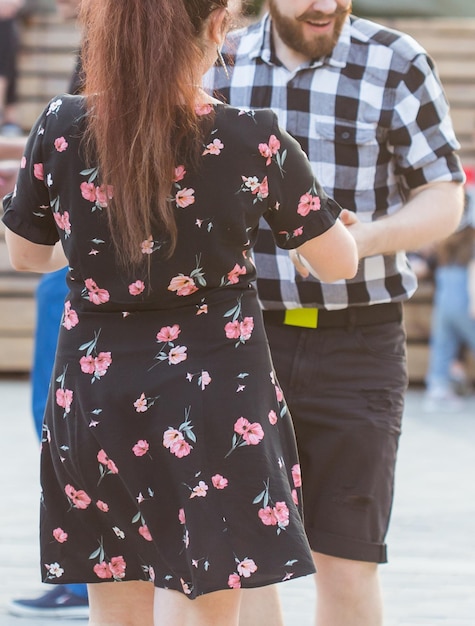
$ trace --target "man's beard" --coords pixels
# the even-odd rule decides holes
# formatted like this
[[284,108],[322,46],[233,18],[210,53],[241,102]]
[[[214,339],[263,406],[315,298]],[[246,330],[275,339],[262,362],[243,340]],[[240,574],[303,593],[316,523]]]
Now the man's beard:
[[[315,11],[308,11],[296,18],[290,18],[282,15],[276,6],[274,0],[269,0],[269,11],[276,29],[281,39],[288,47],[310,59],[317,59],[331,54],[338,40],[347,17],[351,12],[351,1],[346,8],[338,8],[333,14],[329,15]],[[322,21],[330,18],[335,18],[333,32],[329,34],[320,35],[316,34],[312,39],[305,38],[303,32],[303,22],[308,21]]]

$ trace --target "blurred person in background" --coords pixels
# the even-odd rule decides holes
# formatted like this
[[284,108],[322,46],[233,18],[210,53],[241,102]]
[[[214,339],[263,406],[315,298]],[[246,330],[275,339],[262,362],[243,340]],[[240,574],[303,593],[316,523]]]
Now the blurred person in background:
[[17,122],[16,104],[17,98],[16,90],[17,72],[17,58],[19,46],[18,28],[17,19],[24,4],[24,0],[0,0],[0,135],[7,136],[17,136],[23,134]]
[[[456,391],[467,390],[468,376],[464,366],[465,358],[459,356],[469,350],[475,357],[475,207],[474,198],[470,193],[466,193],[465,210],[460,224],[456,232],[436,245],[432,253],[434,269],[434,296],[431,329],[429,362],[426,380],[427,388],[423,407],[428,412],[446,411],[450,413],[461,410],[465,404]],[[473,171],[467,171],[467,187],[473,186]]]
[[[43,418],[54,360],[58,334],[67,290],[66,279],[67,267],[54,272],[43,275],[36,288],[36,321],[33,362],[31,374],[32,394],[32,409],[35,431],[41,441]],[[56,585],[38,597],[13,599],[6,607],[11,614],[21,617],[59,619],[87,619],[89,614],[86,584]],[[24,151],[27,137],[22,138],[0,138],[0,159],[11,159],[7,162],[0,162],[0,181],[2,197],[13,189],[18,171],[18,163]],[[56,0],[57,11],[63,20],[76,19],[80,0]],[[69,86],[69,93],[80,93],[82,77],[80,55]]]

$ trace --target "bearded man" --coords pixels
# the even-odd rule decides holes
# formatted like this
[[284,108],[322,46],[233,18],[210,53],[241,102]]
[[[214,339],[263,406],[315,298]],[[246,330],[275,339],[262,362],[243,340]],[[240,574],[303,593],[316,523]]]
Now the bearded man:
[[[394,474],[407,380],[405,334],[402,318],[402,303],[412,296],[418,283],[403,251],[415,250],[454,231],[462,213],[464,176],[456,151],[459,147],[450,121],[447,102],[430,57],[413,38],[351,14],[351,0],[269,0],[269,12],[257,22],[230,35],[224,49],[228,75],[217,66],[208,77],[207,86],[231,105],[246,108],[273,108],[281,124],[300,142],[326,192],[350,212],[345,224],[358,235],[360,264],[356,278],[331,284],[320,281],[276,248],[269,230],[263,225],[254,253],[258,272],[257,285],[273,360],[293,418],[301,460],[306,530],[316,563],[317,607],[315,621],[316,626],[381,626],[384,620],[377,564],[387,562],[386,538],[393,497]],[[271,590],[245,593],[241,621],[248,624],[282,624],[277,602],[272,600]]]

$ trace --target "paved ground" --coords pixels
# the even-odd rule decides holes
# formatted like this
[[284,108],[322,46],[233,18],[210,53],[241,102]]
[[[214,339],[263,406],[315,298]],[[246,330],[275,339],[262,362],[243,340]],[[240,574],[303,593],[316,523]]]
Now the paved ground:
[[[421,409],[421,390],[409,390],[400,451],[395,502],[389,538],[390,563],[381,568],[386,606],[386,626],[475,626],[475,397],[469,399],[463,412],[456,414],[424,414]],[[48,621],[16,618],[7,614],[4,606],[13,597],[30,597],[45,589],[39,581],[37,536],[38,486],[37,455],[38,449],[29,412],[30,391],[27,379],[0,379],[0,420],[2,436],[0,440],[0,626],[41,626]],[[287,626],[311,626],[314,600],[312,580],[303,579],[280,585]],[[58,621],[54,622],[65,626],[86,622]]]

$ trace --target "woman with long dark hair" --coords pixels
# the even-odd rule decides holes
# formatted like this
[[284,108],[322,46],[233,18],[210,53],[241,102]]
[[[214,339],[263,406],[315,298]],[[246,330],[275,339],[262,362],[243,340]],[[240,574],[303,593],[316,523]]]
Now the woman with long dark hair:
[[68,264],[68,287],[43,431],[42,457],[41,560],[45,583],[88,582],[91,626],[192,625],[236,626],[239,616],[240,588],[262,586],[313,573],[313,564],[301,519],[300,474],[291,420],[272,366],[255,289],[252,249],[262,215],[276,241],[328,281],[353,276],[357,266],[356,243],[337,218],[341,208],[323,193],[297,143],[278,127],[272,111],[241,111],[214,101],[199,87],[202,76],[216,60],[228,23],[227,0],[83,0],[85,96],[59,96],[52,100],[33,128],[21,166],[16,192],[4,200],[6,232],[12,263],[18,270],[48,272]]

